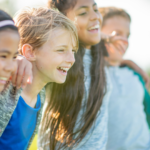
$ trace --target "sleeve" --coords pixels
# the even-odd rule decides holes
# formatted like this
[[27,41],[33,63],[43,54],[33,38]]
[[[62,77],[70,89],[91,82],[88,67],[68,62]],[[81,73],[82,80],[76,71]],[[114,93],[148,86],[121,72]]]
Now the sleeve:
[[147,122],[150,129],[150,96],[149,92],[146,87],[145,84],[145,83],[141,75],[134,71],[134,74],[138,76],[141,83],[142,83],[144,90],[144,100],[143,101],[144,109],[146,116]]

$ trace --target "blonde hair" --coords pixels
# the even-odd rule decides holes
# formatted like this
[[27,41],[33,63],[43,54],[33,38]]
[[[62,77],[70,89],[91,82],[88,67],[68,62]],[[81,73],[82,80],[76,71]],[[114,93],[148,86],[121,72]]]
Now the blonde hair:
[[65,29],[70,32],[70,33],[73,37],[76,43],[75,51],[76,50],[78,49],[78,37],[77,30],[75,26],[71,20],[70,20],[62,14],[57,11],[47,8],[42,7],[36,8],[31,8],[27,7],[29,8],[24,9],[17,13],[17,14],[15,18],[15,23],[18,28],[21,38],[19,46],[19,51],[22,55],[22,46],[25,44],[30,44],[33,48],[34,49],[41,47],[48,39],[51,31],[52,31],[57,28],[60,28]]

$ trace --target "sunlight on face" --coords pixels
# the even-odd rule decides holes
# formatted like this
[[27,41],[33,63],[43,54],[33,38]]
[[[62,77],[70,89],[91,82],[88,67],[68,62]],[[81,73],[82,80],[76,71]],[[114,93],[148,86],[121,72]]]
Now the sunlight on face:
[[[111,18],[109,18],[105,21],[103,26],[102,28],[102,32],[109,35],[113,35],[115,32],[115,36],[121,36],[127,39],[127,41],[130,34],[130,21],[127,19],[121,16],[115,16]],[[123,53],[116,48],[115,46],[112,48],[111,48],[107,46],[108,54],[109,52],[109,57],[107,59],[110,63],[111,61],[120,63],[123,58],[124,55],[126,51]],[[127,50],[128,45],[124,44],[122,45],[126,48],[124,49]],[[118,43],[120,42],[122,41],[118,41]]]
[[73,21],[74,21],[76,26],[78,30],[79,40],[84,43],[86,47],[89,48],[93,45],[97,44],[99,43],[101,38],[100,31],[102,19],[102,17],[99,12],[98,9],[97,5],[94,0],[77,0],[77,2],[73,9],[68,10],[67,13],[67,17]]
[[50,33],[50,37],[48,41],[40,48],[37,50],[36,55],[36,68],[37,66],[38,73],[41,77],[46,83],[49,82],[64,83],[66,79],[67,73],[74,63],[75,61],[74,54],[76,50],[74,50],[76,46],[76,42],[70,33],[70,32],[64,29],[60,29],[58,28],[56,29]]
[[3,90],[7,82],[10,78],[11,74],[15,71],[17,67],[17,63],[15,59],[17,57],[18,53],[18,47],[20,38],[18,33],[14,31],[8,30],[4,30],[6,31],[1,31],[0,34],[0,93]]

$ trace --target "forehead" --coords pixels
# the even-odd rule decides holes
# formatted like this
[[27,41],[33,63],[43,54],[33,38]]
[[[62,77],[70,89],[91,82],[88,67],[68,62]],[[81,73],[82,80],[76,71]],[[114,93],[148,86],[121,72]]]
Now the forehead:
[[77,9],[83,6],[91,7],[92,6],[96,3],[95,2],[94,0],[77,0],[75,7],[75,9]]
[[51,33],[50,31],[50,34],[48,42],[50,42],[52,46],[53,47],[57,46],[62,45],[72,46],[73,48],[76,47],[77,47],[78,43],[77,38],[76,40],[75,34],[72,33],[74,32],[70,33],[72,32],[66,29],[58,28],[54,29]]
[[18,33],[17,32],[8,30],[9,31],[5,30],[3,31],[1,31],[0,34],[0,48],[5,48],[10,49],[8,48],[12,49],[13,47],[17,47],[19,43],[20,38]]
[[120,16],[116,16],[109,18],[104,21],[103,27],[106,27],[114,29],[112,30],[123,29],[130,30],[130,22],[127,18]]

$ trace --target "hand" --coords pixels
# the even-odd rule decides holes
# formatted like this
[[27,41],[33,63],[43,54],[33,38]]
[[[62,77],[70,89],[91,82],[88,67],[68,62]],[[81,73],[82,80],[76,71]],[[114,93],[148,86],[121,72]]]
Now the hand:
[[111,35],[106,35],[108,34],[101,33],[101,37],[105,42],[105,44],[106,48],[114,50],[117,50],[123,54],[124,54],[128,47],[128,42],[127,38],[117,35],[116,34],[115,30]]
[[30,85],[32,82],[33,77],[32,72],[32,66],[31,62],[30,62],[24,57],[18,56],[17,59],[17,68],[16,72],[13,73],[12,76],[11,80],[12,84],[18,88],[23,87],[21,88],[25,88],[28,82]]

